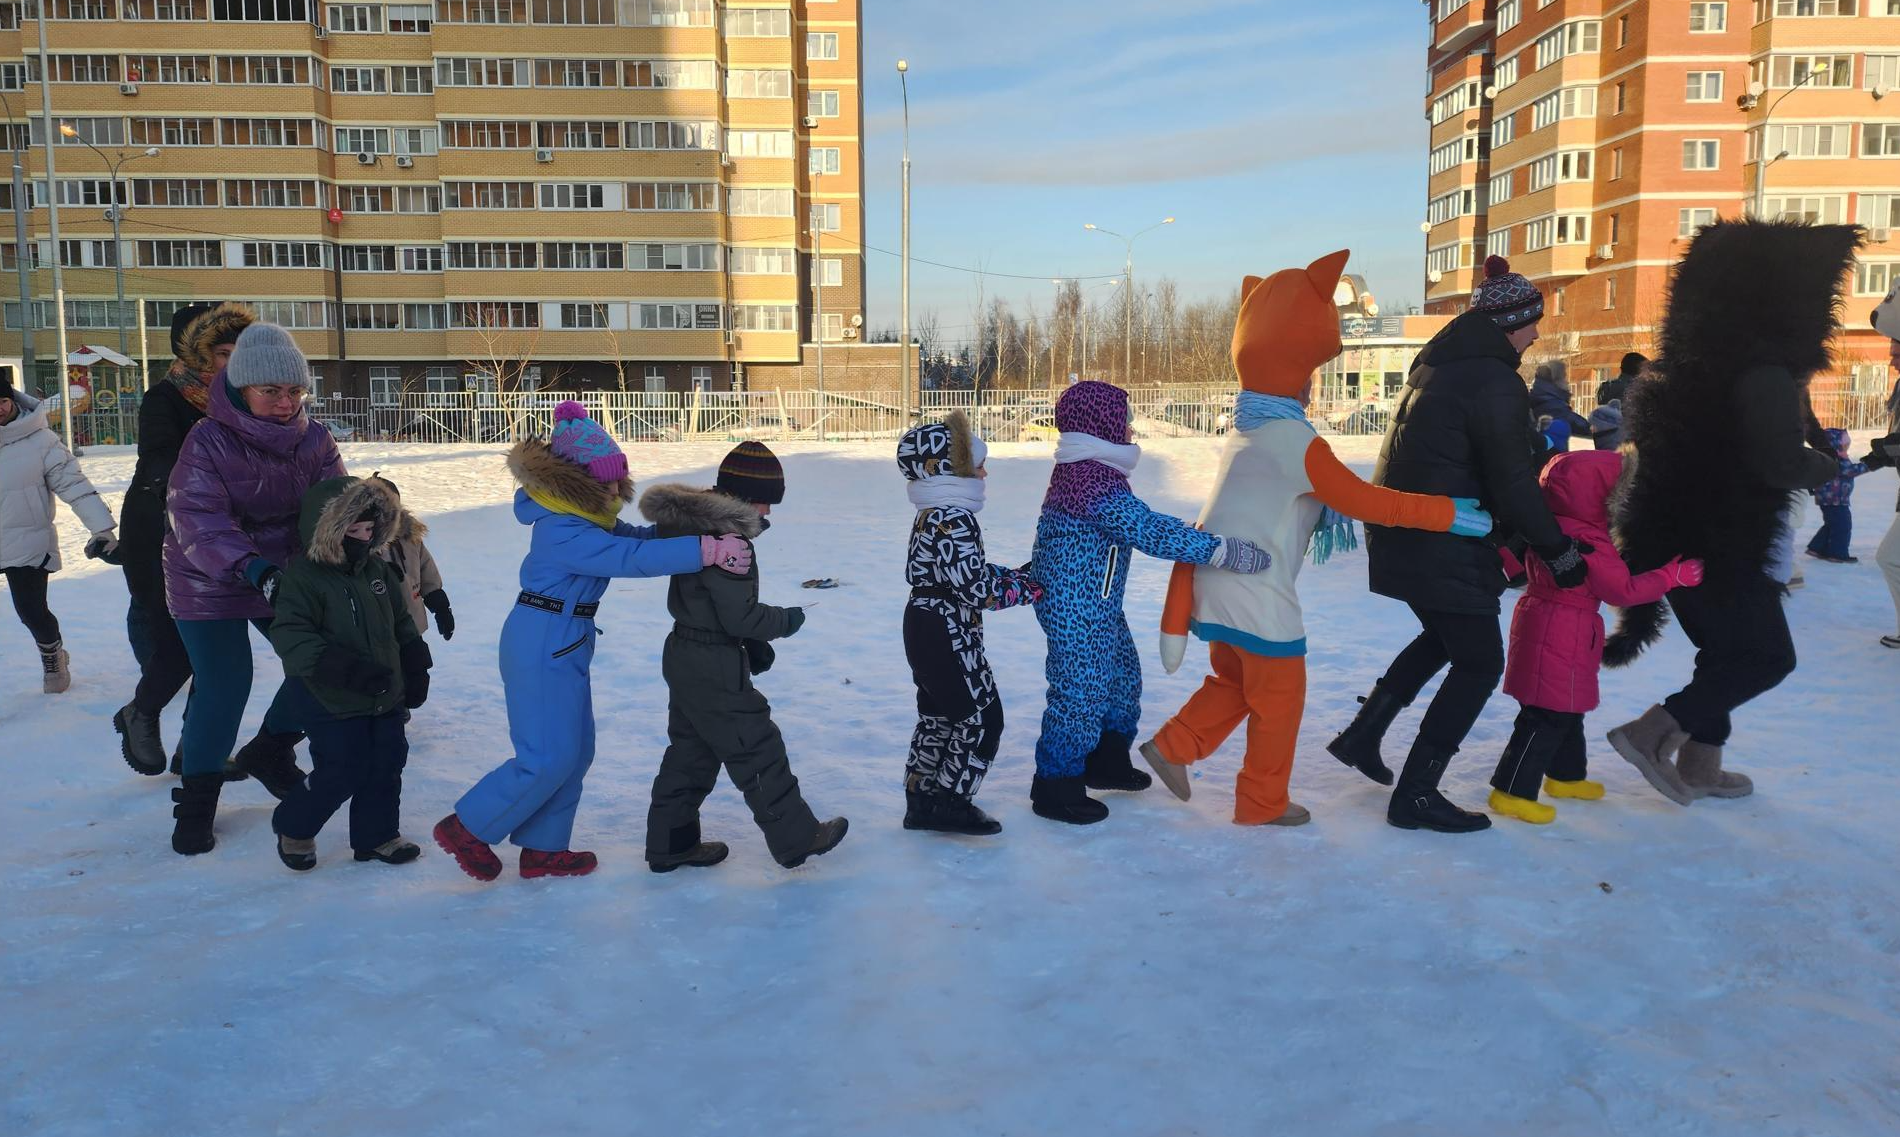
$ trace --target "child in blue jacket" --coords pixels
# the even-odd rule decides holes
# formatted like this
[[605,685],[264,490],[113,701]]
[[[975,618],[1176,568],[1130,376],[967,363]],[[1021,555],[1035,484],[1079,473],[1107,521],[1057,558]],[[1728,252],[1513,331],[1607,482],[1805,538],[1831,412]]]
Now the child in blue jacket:
[[597,867],[594,853],[568,849],[582,781],[595,753],[590,668],[596,633],[594,617],[610,577],[665,577],[714,565],[740,575],[751,569],[751,548],[738,537],[716,536],[653,539],[651,528],[639,529],[618,520],[618,512],[634,495],[625,455],[579,403],[568,401],[557,406],[552,439],[524,439],[509,452],[508,467],[520,485],[513,504],[517,521],[531,527],[530,548],[520,567],[521,592],[501,631],[500,662],[514,756],[489,773],[458,801],[455,811],[436,825],[433,837],[469,875],[486,882],[499,876],[503,865],[490,845],[508,838],[521,848],[519,867],[523,878],[585,875]]
[[1855,479],[1868,472],[1867,464],[1849,459],[1850,437],[1845,429],[1829,428],[1825,433],[1839,459],[1839,475],[1813,491],[1824,521],[1806,548],[1808,555],[1830,563],[1855,564],[1859,560],[1849,554],[1853,525],[1851,502]]

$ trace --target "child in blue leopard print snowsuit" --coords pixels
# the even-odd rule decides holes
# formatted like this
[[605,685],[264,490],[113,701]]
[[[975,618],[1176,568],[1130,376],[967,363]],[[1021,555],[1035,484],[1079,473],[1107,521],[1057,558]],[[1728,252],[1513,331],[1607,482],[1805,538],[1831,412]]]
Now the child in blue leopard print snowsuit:
[[1132,494],[1127,482],[1141,451],[1128,442],[1130,414],[1126,391],[1105,383],[1086,380],[1067,389],[1056,403],[1055,418],[1060,437],[1055,457],[1057,463],[1039,521],[1030,574],[1046,589],[1036,613],[1048,640],[1048,701],[1037,746],[1031,805],[1038,815],[1079,825],[1106,819],[1108,807],[1086,795],[1086,790],[1142,790],[1152,783],[1149,775],[1133,768],[1129,752],[1140,722],[1141,668],[1123,611],[1130,556],[1136,550],[1159,559],[1252,573],[1266,569],[1268,556],[1248,541],[1201,532],[1180,519],[1156,513]]

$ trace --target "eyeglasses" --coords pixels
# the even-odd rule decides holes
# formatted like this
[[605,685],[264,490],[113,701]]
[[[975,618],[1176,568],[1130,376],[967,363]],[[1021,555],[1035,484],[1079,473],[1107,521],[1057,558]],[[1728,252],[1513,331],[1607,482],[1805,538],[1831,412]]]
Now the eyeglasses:
[[265,385],[257,385],[252,388],[260,397],[269,402],[278,402],[282,401],[301,402],[308,396],[308,388],[300,386]]

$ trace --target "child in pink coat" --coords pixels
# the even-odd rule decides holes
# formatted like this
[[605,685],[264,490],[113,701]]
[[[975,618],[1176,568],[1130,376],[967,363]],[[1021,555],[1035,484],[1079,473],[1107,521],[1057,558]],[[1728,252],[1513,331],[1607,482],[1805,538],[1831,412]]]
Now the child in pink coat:
[[1604,644],[1603,602],[1619,607],[1655,602],[1674,587],[1691,587],[1702,581],[1702,563],[1678,558],[1657,569],[1633,577],[1615,548],[1609,529],[1609,504],[1624,466],[1620,452],[1568,451],[1555,456],[1539,475],[1545,501],[1565,534],[1593,550],[1586,554],[1589,575],[1580,587],[1558,588],[1547,567],[1532,553],[1525,554],[1529,584],[1513,613],[1503,690],[1522,704],[1513,732],[1492,779],[1491,810],[1538,825],[1554,820],[1556,809],[1537,800],[1540,787],[1552,797],[1593,800],[1603,797],[1603,785],[1587,780],[1583,717],[1599,703],[1598,679]]

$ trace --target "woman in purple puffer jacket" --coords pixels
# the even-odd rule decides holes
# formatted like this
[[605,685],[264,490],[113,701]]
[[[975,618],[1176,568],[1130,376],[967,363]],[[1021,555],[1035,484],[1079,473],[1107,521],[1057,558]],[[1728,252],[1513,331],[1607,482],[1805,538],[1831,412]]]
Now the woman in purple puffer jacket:
[[[241,333],[225,371],[212,381],[207,417],[188,433],[169,479],[164,564],[167,601],[192,664],[195,692],[183,734],[182,786],[175,790],[173,850],[185,855],[207,852],[215,845],[212,829],[226,761],[235,743],[253,679],[248,624],[267,631],[279,572],[300,549],[298,520],[304,493],[316,483],[346,473],[332,436],[305,412],[310,367],[288,333],[276,325],[256,322]],[[249,753],[251,772],[279,797],[300,780],[290,748],[301,736],[281,718],[281,689],[260,733],[246,751],[271,751],[269,762]]]

